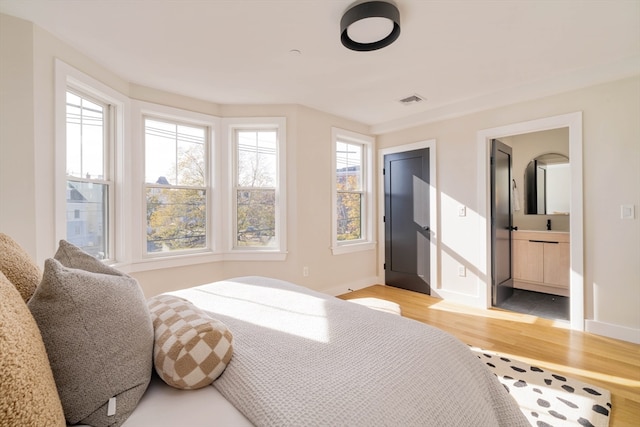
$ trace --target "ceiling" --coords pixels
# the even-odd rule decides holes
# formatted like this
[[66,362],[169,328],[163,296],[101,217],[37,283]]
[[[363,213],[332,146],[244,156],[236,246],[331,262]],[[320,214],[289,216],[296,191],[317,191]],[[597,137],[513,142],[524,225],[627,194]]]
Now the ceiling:
[[[401,35],[394,44],[376,52],[356,52],[345,49],[340,42],[340,18],[354,0],[0,0],[0,12],[30,20],[129,82],[220,104],[300,104],[367,124],[377,133],[560,92],[640,73],[640,0],[491,0],[396,0],[401,16]],[[398,100],[416,94],[427,100],[406,107]]]

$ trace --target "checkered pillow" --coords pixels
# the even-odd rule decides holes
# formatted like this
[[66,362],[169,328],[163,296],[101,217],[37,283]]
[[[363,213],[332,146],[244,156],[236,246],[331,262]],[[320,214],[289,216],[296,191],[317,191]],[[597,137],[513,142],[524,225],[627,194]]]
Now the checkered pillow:
[[204,312],[185,299],[170,295],[159,295],[149,299],[148,304],[155,332],[154,363],[157,373],[167,384],[180,389],[197,389],[211,384],[224,370],[232,357],[233,349],[233,338],[231,333],[223,323],[210,317]]

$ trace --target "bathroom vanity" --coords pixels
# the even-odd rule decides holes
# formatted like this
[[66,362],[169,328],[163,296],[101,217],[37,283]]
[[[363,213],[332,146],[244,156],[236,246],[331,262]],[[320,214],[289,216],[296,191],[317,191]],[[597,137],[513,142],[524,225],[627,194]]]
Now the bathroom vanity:
[[512,231],[513,269],[514,288],[522,289],[564,296],[569,296],[570,248],[570,236],[569,232],[549,231],[522,231]]

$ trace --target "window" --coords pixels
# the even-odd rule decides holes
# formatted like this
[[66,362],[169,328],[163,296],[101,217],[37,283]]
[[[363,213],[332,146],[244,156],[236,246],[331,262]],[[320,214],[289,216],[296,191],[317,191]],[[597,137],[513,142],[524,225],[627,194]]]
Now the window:
[[111,245],[113,226],[113,203],[114,183],[112,179],[111,164],[110,160],[112,155],[111,109],[109,105],[78,91],[66,90],[66,240],[99,259],[112,259]]
[[[55,158],[55,200],[55,231],[56,239],[65,239],[108,263],[129,272],[225,260],[285,260],[286,250],[286,119],[281,117],[222,119],[209,115],[131,99],[56,59],[55,110],[56,133]],[[220,136],[220,124],[224,124],[224,134]]]
[[372,192],[372,138],[347,131],[333,128],[332,132],[333,146],[334,151],[333,162],[334,177],[333,182],[334,198],[333,203],[333,254],[358,250],[370,249],[373,247],[372,234],[373,197]]
[[362,239],[362,204],[365,198],[362,182],[363,162],[363,145],[359,144],[336,141],[336,196],[337,218],[337,241],[349,241]]
[[146,240],[146,253],[150,254],[192,250],[200,250],[208,248],[208,175],[208,137],[207,127],[151,117],[144,117],[145,170]]
[[[231,209],[228,225],[230,230],[228,245],[232,259],[284,259],[286,240],[285,236],[286,198],[283,184],[285,180],[285,146],[286,122],[284,118],[246,118],[242,119],[226,119],[228,136],[230,141],[230,151],[229,156],[231,167],[229,174],[231,179],[229,187],[230,191],[229,198]],[[256,254],[257,258],[251,258],[251,253]]]
[[236,129],[234,137],[236,158],[235,177],[236,218],[235,227],[235,247],[268,247],[272,248],[276,246],[276,198],[277,176],[277,130],[246,130]]
[[98,258],[110,264],[122,262],[126,257],[127,246],[126,238],[130,233],[126,209],[131,204],[123,202],[129,200],[127,187],[123,185],[123,179],[127,174],[125,155],[126,124],[124,118],[128,116],[129,100],[120,93],[57,59],[55,63],[55,161],[54,196],[56,201],[54,213],[56,240],[65,239]]

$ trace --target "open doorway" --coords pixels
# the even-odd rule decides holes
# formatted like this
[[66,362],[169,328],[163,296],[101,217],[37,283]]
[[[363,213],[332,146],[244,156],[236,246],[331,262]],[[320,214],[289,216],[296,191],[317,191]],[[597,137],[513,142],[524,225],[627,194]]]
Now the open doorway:
[[570,293],[569,285],[570,269],[570,189],[569,128],[565,127],[503,137],[492,142],[491,182],[492,218],[492,306],[550,319],[569,321]]
[[[568,235],[569,281],[568,291],[570,295],[569,308],[570,325],[573,330],[584,330],[583,231],[582,190],[582,114],[579,112],[513,124],[485,130],[478,132],[478,142],[480,146],[478,169],[479,173],[478,178],[479,211],[484,213],[487,220],[485,233],[487,254],[486,269],[489,275],[493,275],[492,256],[494,243],[491,237],[491,188],[490,171],[491,143],[493,139],[504,139],[511,136],[562,128],[567,128],[569,135],[569,156],[571,160],[570,185],[571,185],[569,227],[572,232]],[[487,280],[485,297],[487,307],[492,306],[492,293],[491,280]],[[545,240],[534,238],[527,238],[527,240]]]

